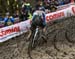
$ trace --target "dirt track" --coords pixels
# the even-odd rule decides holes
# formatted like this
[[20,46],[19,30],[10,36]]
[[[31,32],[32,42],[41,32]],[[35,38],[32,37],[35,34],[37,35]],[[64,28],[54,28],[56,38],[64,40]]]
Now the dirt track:
[[[48,41],[47,44],[42,44],[44,45],[39,46],[34,50],[32,51],[32,55],[33,59],[75,59],[75,44],[73,43],[68,42],[65,37],[65,33],[64,35],[65,31],[64,32],[63,28],[68,29],[71,33],[72,31],[74,35],[73,34],[73,38],[70,39],[75,39],[74,37],[75,36],[74,31],[75,33],[75,17],[71,17],[71,18],[64,19],[64,21],[60,22],[54,24],[48,28],[49,30],[54,29],[61,29],[60,32],[57,33],[57,31],[54,32],[48,35],[50,37],[46,40]],[[27,52],[28,42],[26,39],[27,34],[24,34],[18,37],[14,38],[13,38],[10,40],[1,44],[0,45],[0,59],[29,59]],[[61,51],[57,51],[54,47],[53,42],[53,38],[56,33],[58,34],[56,36],[57,42],[56,46],[57,44],[57,46],[60,50]],[[72,36],[71,34],[70,36]]]

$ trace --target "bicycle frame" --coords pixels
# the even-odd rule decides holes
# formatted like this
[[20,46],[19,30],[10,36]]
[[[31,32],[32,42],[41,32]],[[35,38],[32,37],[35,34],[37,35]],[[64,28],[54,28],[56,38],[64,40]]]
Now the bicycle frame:
[[36,37],[39,31],[39,27],[37,25],[37,28],[36,28],[33,40],[33,42],[32,47],[34,44],[35,39],[36,41]]
[[37,27],[35,31],[34,39],[35,41],[35,38],[38,32],[39,28]]

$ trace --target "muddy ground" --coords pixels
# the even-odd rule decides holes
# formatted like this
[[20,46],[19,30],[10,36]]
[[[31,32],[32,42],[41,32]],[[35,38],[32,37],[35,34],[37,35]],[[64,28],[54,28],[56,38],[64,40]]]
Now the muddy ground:
[[[69,18],[63,19],[63,21],[58,22],[60,21],[54,22],[54,24],[50,26],[48,26],[48,30],[51,31],[51,30],[55,30],[55,31],[47,35],[48,36],[47,43],[42,44],[42,45],[35,48],[35,50],[33,50],[31,56],[32,54],[33,59],[75,59],[75,47],[74,40],[73,42],[69,41],[67,41],[67,38],[65,36],[65,31],[66,33],[65,29],[67,29],[69,31],[68,34],[68,35],[70,39],[75,40],[75,17],[71,17]],[[0,44],[0,59],[29,59],[27,52],[28,50],[27,51],[28,43],[29,43],[26,38],[27,36],[27,34],[22,34],[24,35],[21,35],[15,38],[12,38],[12,39]],[[54,39],[56,39],[56,44],[55,45],[58,47],[54,47],[54,43]]]

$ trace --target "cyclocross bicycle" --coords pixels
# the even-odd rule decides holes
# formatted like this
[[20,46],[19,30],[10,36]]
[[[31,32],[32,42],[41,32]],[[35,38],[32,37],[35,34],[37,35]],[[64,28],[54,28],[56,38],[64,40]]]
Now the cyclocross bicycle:
[[41,29],[38,25],[36,28],[32,33],[30,37],[30,40],[28,48],[28,53],[30,58],[32,59],[31,55],[31,51],[37,46],[40,44],[40,40],[43,39],[45,43],[46,41],[47,43],[46,37],[41,33],[43,33],[43,29]]

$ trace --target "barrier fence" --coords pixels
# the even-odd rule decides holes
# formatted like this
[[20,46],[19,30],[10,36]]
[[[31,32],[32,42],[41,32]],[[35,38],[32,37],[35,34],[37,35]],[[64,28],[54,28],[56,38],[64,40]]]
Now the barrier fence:
[[[30,20],[26,20],[28,21],[24,21],[13,25],[1,28],[0,29],[0,42],[3,42],[8,40],[12,38],[13,37],[15,37],[22,34],[26,32],[30,29],[31,25],[30,24]],[[72,15],[75,15],[75,5],[71,5],[67,8],[63,9],[59,11],[57,11],[52,13],[46,14],[46,22],[49,22],[54,21],[58,19],[64,19],[62,18],[66,17],[64,18],[69,17]]]

